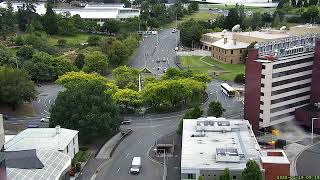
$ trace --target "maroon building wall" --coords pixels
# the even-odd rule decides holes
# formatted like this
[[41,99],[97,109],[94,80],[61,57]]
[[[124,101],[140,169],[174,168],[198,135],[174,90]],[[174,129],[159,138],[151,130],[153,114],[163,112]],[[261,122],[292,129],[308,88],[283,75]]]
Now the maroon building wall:
[[[311,119],[314,118],[320,118],[320,112],[312,111],[304,107],[300,108],[295,110],[295,117],[299,124],[303,125],[307,127],[311,128]],[[320,132],[320,120],[315,120],[314,123],[314,129],[317,131],[315,132]]]
[[320,102],[320,39],[317,38],[316,41],[315,51],[314,60],[313,68],[312,73],[312,77],[311,94],[311,102]]
[[244,109],[244,118],[249,121],[252,126],[252,128],[256,130],[259,129],[259,123],[260,105],[260,101],[261,79],[261,75],[262,65],[263,64],[253,61],[257,59],[258,55],[258,50],[254,49],[250,49],[248,53],[248,59],[246,60],[245,79],[245,88]]
[[262,168],[265,169],[265,180],[276,180],[277,178],[277,176],[289,176],[290,174],[290,164],[284,164],[266,163],[262,163]]

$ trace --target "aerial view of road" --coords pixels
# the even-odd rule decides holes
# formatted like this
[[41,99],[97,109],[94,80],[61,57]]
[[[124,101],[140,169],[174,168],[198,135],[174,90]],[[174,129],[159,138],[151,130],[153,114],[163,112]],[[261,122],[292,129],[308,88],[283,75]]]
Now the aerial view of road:
[[136,68],[143,69],[141,68],[147,67],[153,74],[158,75],[163,74],[164,70],[170,67],[176,67],[174,60],[176,56],[175,47],[177,46],[177,42],[179,42],[179,32],[172,33],[172,29],[166,29],[161,31],[156,35],[150,35],[142,38],[144,39],[139,48],[135,56],[130,60],[129,66]]

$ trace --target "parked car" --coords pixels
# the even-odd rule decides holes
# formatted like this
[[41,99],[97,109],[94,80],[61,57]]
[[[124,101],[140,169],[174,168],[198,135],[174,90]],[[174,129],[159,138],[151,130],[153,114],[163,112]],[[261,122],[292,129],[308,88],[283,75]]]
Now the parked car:
[[121,122],[121,124],[125,125],[128,124],[129,124],[133,121],[129,120],[125,120]]
[[177,29],[175,28],[173,28],[172,33],[176,33],[177,31]]
[[42,118],[41,117],[40,122],[49,122],[50,121],[50,117],[44,117],[46,118]]
[[37,124],[28,124],[27,128],[39,128],[39,125]]

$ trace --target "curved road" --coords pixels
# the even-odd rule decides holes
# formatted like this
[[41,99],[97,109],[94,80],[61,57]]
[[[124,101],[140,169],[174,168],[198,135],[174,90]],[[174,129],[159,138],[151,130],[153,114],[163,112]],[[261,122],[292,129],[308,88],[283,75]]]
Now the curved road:
[[296,161],[296,167],[297,175],[302,176],[319,176],[320,174],[320,170],[319,166],[320,162],[320,143],[317,144],[312,146],[302,152],[299,156]]

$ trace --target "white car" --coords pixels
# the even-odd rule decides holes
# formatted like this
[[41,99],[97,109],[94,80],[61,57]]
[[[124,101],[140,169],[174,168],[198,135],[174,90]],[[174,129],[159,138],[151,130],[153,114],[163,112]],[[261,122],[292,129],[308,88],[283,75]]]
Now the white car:
[[176,46],[174,50],[177,51],[180,49],[177,47]]
[[178,32],[177,31],[177,29],[175,27],[172,31],[172,33]]
[[45,117],[47,118],[42,118],[41,117],[40,122],[49,122],[50,117]]

